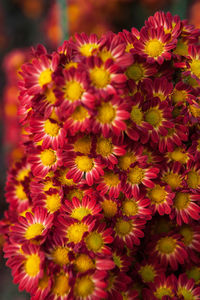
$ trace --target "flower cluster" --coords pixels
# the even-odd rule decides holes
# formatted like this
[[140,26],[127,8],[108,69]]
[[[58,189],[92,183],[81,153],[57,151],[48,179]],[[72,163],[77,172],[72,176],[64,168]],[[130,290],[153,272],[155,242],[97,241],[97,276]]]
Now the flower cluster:
[[109,32],[99,38],[95,35],[77,34],[50,55],[42,45],[34,50],[31,62],[23,65],[21,73],[19,117],[26,139],[22,145],[25,156],[9,170],[6,187],[6,197],[9,207],[0,225],[5,237],[4,253],[16,284],[20,284],[19,289],[29,291],[32,300],[149,299],[200,299],[200,166],[199,162],[200,154],[200,63],[199,30],[169,13],[158,12],[147,20],[140,32],[134,28],[130,31],[124,30],[117,34]]

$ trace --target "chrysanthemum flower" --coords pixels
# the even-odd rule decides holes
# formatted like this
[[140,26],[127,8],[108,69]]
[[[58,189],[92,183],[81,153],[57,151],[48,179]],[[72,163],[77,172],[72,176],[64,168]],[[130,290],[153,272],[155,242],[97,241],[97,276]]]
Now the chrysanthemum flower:
[[187,274],[180,274],[177,283],[177,293],[178,297],[183,297],[184,299],[188,299],[199,300],[200,298],[200,287],[196,287],[193,279],[188,279],[186,275]]
[[10,203],[11,206],[16,209],[20,212],[24,210],[28,207],[30,203],[29,196],[27,189],[25,189],[26,185],[25,183],[14,180],[11,180],[7,182],[6,188],[6,192],[7,202]]
[[97,190],[102,196],[106,194],[107,193],[109,193],[109,197],[112,197],[117,198],[119,195],[121,188],[121,181],[120,176],[117,171],[113,170],[105,170],[104,173],[104,175],[99,179],[97,183],[98,183]]
[[176,39],[172,39],[171,34],[166,34],[163,29],[164,28],[159,27],[157,28],[153,28],[143,27],[140,32],[140,40],[135,42],[134,45],[135,52],[143,56],[147,59],[147,62],[151,63],[158,62],[159,64],[163,64],[164,60],[169,60],[171,59],[171,55],[170,50],[174,49],[176,46]]
[[200,48],[199,46],[189,45],[188,52],[191,59],[191,60],[188,64],[188,70],[186,70],[185,75],[190,75],[195,79],[196,79],[199,84],[200,80],[200,70],[199,72],[200,64]]
[[116,267],[119,268],[120,272],[124,272],[128,271],[129,268],[131,264],[131,261],[129,260],[129,256],[127,256],[127,255],[123,253],[123,249],[117,249],[113,252],[112,253],[112,257]]
[[37,287],[35,288],[31,294],[31,299],[34,300],[41,299],[45,299],[45,298],[49,292],[51,288],[52,282],[50,276],[45,272],[44,271],[44,276],[39,279]]
[[136,218],[134,219],[122,217],[117,219],[114,226],[115,236],[115,243],[120,245],[126,244],[128,248],[132,249],[134,244],[135,245],[139,245],[141,243],[140,242],[139,238],[143,238],[144,234],[142,230],[146,221],[141,219]]
[[171,94],[173,89],[173,85],[172,83],[168,81],[166,77],[162,77],[158,78],[155,78],[153,82],[150,78],[144,80],[143,84],[146,92],[147,94],[147,99],[149,99],[157,97],[161,102],[164,101],[168,100]]
[[108,297],[108,299],[114,300],[122,297],[121,294],[127,290],[127,285],[131,282],[131,278],[128,276],[123,272],[118,272],[110,271],[107,279],[108,280],[108,284],[106,290]]
[[200,195],[195,193],[193,193],[186,189],[182,189],[184,190],[178,191],[176,193],[173,202],[173,208],[171,213],[170,216],[171,219],[176,218],[176,221],[179,226],[183,223],[181,222],[188,224],[191,219],[198,220],[199,220],[200,216],[200,207],[197,202],[196,204],[195,202],[200,200]]
[[96,34],[92,34],[88,36],[84,33],[78,34],[77,32],[74,37],[75,37],[75,41],[74,43],[71,39],[70,42],[70,47],[71,47],[76,51],[78,55],[81,59],[94,55],[97,51],[98,50],[101,43],[102,39],[98,39],[97,35]]
[[123,29],[125,30],[121,30],[123,31],[118,33],[120,34],[117,34],[121,37],[119,38],[122,38],[126,45],[125,51],[130,53],[134,52],[134,42],[138,40],[140,38],[140,34],[138,30],[137,29],[133,27],[132,29],[131,27],[131,32],[128,32],[130,31]]
[[167,163],[172,162],[178,162],[184,165],[187,163],[192,156],[191,155],[186,149],[185,145],[181,146],[183,147],[177,147],[171,152],[166,152],[165,155],[167,159]]
[[143,147],[140,145],[139,145],[134,144],[133,146],[131,142],[126,148],[126,153],[118,158],[118,165],[121,170],[125,171],[129,169],[136,161],[140,164],[144,163],[146,160],[146,156],[147,155],[143,154]]
[[152,283],[155,282],[156,278],[161,275],[164,270],[161,267],[161,266],[156,263],[146,262],[148,261],[143,261],[141,264],[137,263],[135,266],[139,275],[144,283],[148,284],[152,282]]
[[150,203],[149,199],[145,198],[140,196],[141,197],[135,198],[124,198],[121,204],[121,211],[123,215],[128,217],[131,218],[138,217],[144,219],[151,219],[152,210],[149,208]]
[[17,242],[24,243],[24,242],[36,240],[42,243],[46,238],[48,230],[51,228],[53,219],[53,215],[52,214],[48,214],[46,209],[42,207],[35,207],[32,211],[34,212],[26,212],[25,217],[21,216],[19,217],[18,222],[13,225],[11,229],[12,234],[12,240]]
[[108,197],[106,194],[100,201],[100,205],[101,205],[104,217],[109,219],[114,217],[117,214],[118,210],[118,200],[117,198],[113,198],[113,199]]
[[151,204],[150,206],[152,210],[152,213],[155,214],[156,210],[160,215],[169,214],[170,214],[172,205],[173,203],[172,198],[173,200],[174,195],[169,188],[165,185],[155,184],[155,186],[147,189],[147,196],[150,200]]
[[192,261],[193,260],[194,262],[198,262],[199,260],[198,256],[196,254],[200,252],[200,233],[199,231],[200,227],[197,225],[192,225],[194,224],[185,225],[185,224],[181,226],[179,230],[180,233],[183,237],[183,242],[185,245],[187,252],[188,250],[188,255]]
[[183,243],[180,238],[180,235],[173,234],[171,235],[167,235],[160,238],[155,242],[155,245],[153,250],[153,254],[159,261],[162,266],[165,267],[169,264],[172,269],[175,270],[178,268],[178,263],[180,264],[184,264],[184,262],[187,258],[188,256]]
[[164,182],[169,185],[172,191],[182,188],[184,183],[185,176],[185,172],[182,166],[179,162],[174,162],[169,164],[165,167],[166,166],[163,166],[163,170],[161,172],[161,181]]
[[63,193],[62,189],[56,190],[58,189],[53,189],[55,190],[51,190],[47,191],[42,195],[38,198],[36,197],[34,200],[34,205],[43,207],[47,209],[48,213],[54,213],[58,211],[61,208],[63,199]]
[[189,160],[187,166],[189,172],[187,172],[186,178],[187,184],[189,189],[198,190],[200,189],[200,166],[199,162],[195,162],[191,160]]
[[46,249],[47,254],[47,258],[55,264],[55,265],[63,267],[70,263],[70,248],[68,248],[66,244],[67,242],[66,238],[60,236],[56,236],[54,235],[47,243]]
[[196,284],[199,284],[200,282],[200,267],[199,267],[195,265],[191,265],[187,268],[186,273],[188,277],[189,278],[194,279]]

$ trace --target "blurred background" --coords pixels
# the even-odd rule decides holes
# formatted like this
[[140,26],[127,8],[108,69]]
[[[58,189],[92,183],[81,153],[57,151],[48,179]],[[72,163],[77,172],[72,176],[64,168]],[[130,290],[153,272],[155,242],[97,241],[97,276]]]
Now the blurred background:
[[[7,207],[4,196],[4,190],[7,168],[20,159],[22,154],[18,144],[20,137],[20,128],[18,124],[17,112],[18,100],[18,92],[17,83],[19,79],[19,71],[22,64],[29,60],[29,47],[42,43],[50,51],[56,49],[63,41],[76,32],[96,33],[99,36],[103,33],[109,30],[117,32],[123,29],[131,30],[131,27],[135,27],[140,30],[147,18],[158,10],[170,11],[173,15],[177,14],[183,19],[188,18],[191,23],[200,29],[200,0],[95,0],[0,0],[0,137],[1,141],[0,145],[0,218],[3,214]],[[0,300],[21,300],[30,299],[27,294],[18,292],[17,287],[13,285],[10,270],[5,267],[2,251],[3,240],[0,235]]]

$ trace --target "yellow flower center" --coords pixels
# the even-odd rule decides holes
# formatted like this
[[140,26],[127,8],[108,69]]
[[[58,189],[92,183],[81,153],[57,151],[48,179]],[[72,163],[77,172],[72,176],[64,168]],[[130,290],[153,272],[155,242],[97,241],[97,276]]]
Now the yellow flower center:
[[110,74],[107,70],[102,67],[96,67],[90,71],[90,78],[92,82],[93,85],[97,88],[103,88],[107,86],[110,82]]
[[68,249],[64,248],[66,247],[58,246],[57,248],[53,250],[52,255],[53,261],[57,264],[61,266],[65,265],[69,263],[68,253],[69,253]]
[[103,62],[104,62],[108,59],[113,59],[111,52],[106,50],[107,49],[103,49],[103,50],[99,52],[99,55]]
[[75,267],[77,271],[82,273],[94,268],[95,266],[92,260],[88,255],[84,254],[80,254],[76,259],[74,262]]
[[25,262],[25,272],[29,275],[27,276],[34,277],[39,273],[40,269],[40,258],[37,254],[33,254],[28,256]]
[[185,164],[187,162],[188,158],[187,153],[184,153],[182,149],[177,148],[172,152],[171,152],[168,154],[171,159],[175,161],[177,161],[183,164]]
[[158,241],[157,246],[158,251],[162,253],[163,254],[169,254],[173,253],[176,247],[176,241],[171,237],[164,237],[162,238]]
[[159,92],[153,92],[153,95],[154,97],[158,97],[161,101],[165,101],[166,99],[166,97],[163,93]]
[[178,42],[174,51],[173,51],[174,53],[179,55],[186,56],[188,55],[188,46],[187,44],[183,42],[184,41],[180,39],[179,41],[178,39]]
[[167,183],[172,189],[173,190],[174,190],[181,186],[182,180],[180,175],[176,173],[168,173],[163,176],[163,181]]
[[193,300],[197,299],[196,296],[194,296],[192,291],[187,289],[186,287],[179,287],[178,290],[177,294],[180,298],[181,296],[185,299],[183,300]]
[[47,70],[42,71],[38,79],[38,84],[39,82],[40,87],[42,87],[47,84],[51,82],[52,78],[52,71],[49,69],[45,69]]
[[130,166],[132,164],[136,161],[136,158],[132,152],[127,152],[127,153],[119,158],[119,163],[118,163],[120,168],[123,170],[127,170]]
[[189,171],[189,173],[187,175],[187,182],[189,187],[192,188],[197,189],[199,187],[200,183],[200,176],[197,172],[192,170],[193,171]]
[[48,119],[44,122],[44,130],[46,134],[52,136],[50,137],[54,137],[58,135],[60,129],[59,125],[55,122],[53,122]]
[[142,79],[144,75],[144,70],[141,65],[141,64],[136,63],[134,64],[127,69],[126,74],[128,77],[129,78],[135,80],[133,81],[138,81]]
[[145,121],[149,123],[154,127],[159,127],[162,121],[162,112],[155,108],[153,108],[151,109],[145,113]]
[[190,65],[192,73],[199,78],[200,76],[200,60],[195,59],[193,60],[192,61]]
[[178,192],[175,197],[174,200],[174,206],[179,210],[185,209],[189,206],[190,202],[190,198],[188,193],[186,193]]
[[58,210],[60,209],[61,205],[61,198],[59,194],[57,192],[56,194],[48,195],[46,195],[46,206],[49,212],[53,213]]
[[41,290],[43,290],[47,288],[49,284],[49,276],[47,276],[46,272],[43,277],[39,280],[38,285]]
[[88,226],[82,223],[75,223],[71,225],[70,225],[67,230],[67,237],[69,241],[70,242],[79,243],[82,239],[83,234],[88,230]]
[[138,107],[137,106],[133,106],[131,112],[130,116],[131,120],[137,124],[138,125],[140,125],[143,121],[143,114],[142,110]]
[[61,169],[59,172],[60,175],[59,178],[58,178],[61,183],[61,184],[69,186],[73,186],[75,184],[73,180],[74,179],[67,179],[66,176],[69,170],[68,168],[64,169]]
[[45,227],[44,228],[43,224],[37,223],[33,224],[31,224],[27,229],[25,233],[25,238],[29,240],[30,239],[32,239],[42,234],[43,231]]
[[54,165],[57,159],[56,155],[54,150],[48,149],[46,149],[42,151],[40,155],[40,157],[41,161],[44,166],[50,166]]
[[80,221],[86,216],[92,212],[87,208],[85,207],[77,207],[79,208],[74,208],[72,212],[71,213],[71,217],[76,219]]
[[126,45],[126,47],[125,51],[128,52],[132,49],[134,49],[134,48],[133,44],[129,43]]
[[22,185],[23,184],[18,184],[15,189],[15,192],[17,197],[20,201],[27,200],[27,196]]
[[75,141],[74,146],[74,151],[82,153],[86,155],[90,153],[91,149],[91,138],[89,136],[85,136],[81,138],[79,138],[79,139]]
[[127,216],[133,216],[137,214],[138,212],[138,207],[137,203],[133,200],[130,200],[128,199],[124,201],[122,205],[122,210],[124,215],[125,214]]
[[126,221],[122,219],[119,219],[116,223],[115,228],[116,232],[119,236],[123,236],[122,237],[127,235],[131,232],[132,228],[132,224],[131,221]]
[[72,102],[76,101],[80,99],[84,91],[80,83],[76,81],[70,81],[66,83],[65,88],[65,95],[64,95],[66,99]]
[[101,204],[104,214],[105,217],[110,218],[114,217],[116,215],[117,211],[117,205],[114,201],[105,199]]
[[142,183],[142,181],[144,177],[145,173],[143,169],[137,166],[134,166],[136,167],[130,169],[128,176],[128,180],[132,183],[130,184],[138,184]]
[[192,243],[193,239],[193,235],[194,235],[193,231],[189,226],[185,225],[186,226],[182,226],[182,228],[180,230],[181,235],[182,235],[184,240],[184,244],[188,246]]
[[81,47],[79,49],[82,55],[87,57],[92,55],[92,52],[97,49],[98,49],[99,46],[97,44],[93,43],[88,43],[81,45]]
[[168,296],[173,297],[173,294],[170,288],[163,286],[164,287],[160,286],[162,287],[157,288],[156,292],[154,292],[154,294],[157,298],[161,300],[164,296]]
[[27,169],[23,169],[19,170],[19,171],[16,178],[18,182],[19,181],[23,181],[25,178],[26,177],[29,175],[30,169],[31,168],[25,168]]
[[47,103],[54,104],[55,104],[57,100],[54,93],[52,89],[47,89],[45,92],[46,100],[49,102]]
[[96,148],[97,154],[99,154],[103,156],[104,157],[105,157],[111,154],[113,149],[112,143],[111,143],[109,139],[101,138],[99,138],[97,142]]
[[67,200],[68,198],[71,202],[74,196],[75,197],[79,199],[81,202],[84,195],[83,191],[82,191],[78,189],[75,189],[70,191],[67,193]]
[[172,101],[175,103],[185,102],[187,97],[187,92],[183,90],[182,91],[180,90],[174,90],[174,91],[172,95]]
[[66,63],[64,67],[66,68],[64,69],[68,69],[67,70],[73,67],[76,68],[77,68],[77,64],[78,66],[77,62],[69,61],[71,62]]
[[150,40],[146,43],[145,48],[146,53],[151,57],[157,58],[158,57],[163,53],[164,47],[163,43],[160,41],[156,39],[151,39],[153,40]]
[[68,276],[67,276],[63,274],[60,274],[55,277],[55,280],[52,291],[54,295],[58,296],[57,297],[61,296],[60,297],[65,295],[66,293],[67,295],[70,289]]
[[189,270],[186,272],[189,278],[193,278],[194,279],[196,284],[199,284],[200,282],[200,267],[195,266],[193,267]]
[[197,118],[198,117],[200,116],[200,108],[199,108],[194,105],[189,105],[189,108],[193,116]]
[[115,118],[116,114],[116,111],[114,107],[108,102],[103,102],[99,108],[98,111],[97,115],[97,119],[98,119],[100,123],[104,124],[106,123],[110,123],[108,124],[112,123]]
[[167,192],[165,191],[165,187],[163,187],[159,185],[155,185],[155,187],[149,190],[148,195],[148,196],[153,204],[158,204],[163,203],[166,199]]
[[94,290],[95,286],[93,282],[89,276],[83,276],[85,277],[78,278],[76,281],[74,289],[75,295],[81,298],[82,299],[88,296],[92,295],[92,294]]
[[111,187],[117,186],[120,182],[119,177],[118,175],[113,173],[114,172],[105,172],[103,176],[104,181],[106,184],[107,185]]
[[77,156],[75,160],[75,162],[79,170],[81,170],[83,172],[87,172],[91,171],[94,165],[93,159],[92,159],[87,156]]
[[103,244],[103,240],[101,234],[100,234],[97,232],[93,232],[89,234],[86,238],[86,244],[88,249],[93,251],[94,252],[98,252],[101,248]]
[[81,106],[77,106],[73,113],[71,114],[71,118],[75,121],[82,121],[84,120],[89,116],[88,113],[87,109],[80,105]]
[[142,266],[139,271],[140,276],[141,276],[144,283],[149,282],[153,282],[156,275],[156,272],[152,265],[144,265],[146,266]]

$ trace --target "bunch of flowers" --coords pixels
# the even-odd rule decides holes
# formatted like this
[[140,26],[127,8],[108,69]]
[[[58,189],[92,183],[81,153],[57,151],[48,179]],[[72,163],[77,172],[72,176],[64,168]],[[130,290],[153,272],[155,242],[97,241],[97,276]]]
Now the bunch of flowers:
[[140,32],[133,28],[130,32],[126,30],[116,34],[110,32],[99,38],[95,35],[77,34],[50,55],[42,45],[34,50],[32,62],[23,65],[21,75],[19,116],[27,139],[22,145],[25,155],[7,174],[6,196],[9,207],[0,226],[5,238],[4,251],[8,266],[12,269],[14,283],[19,284],[19,289],[29,291],[32,300],[147,299],[200,299],[200,167],[199,163],[200,151],[200,63],[199,30],[169,13],[158,12],[147,20]]

